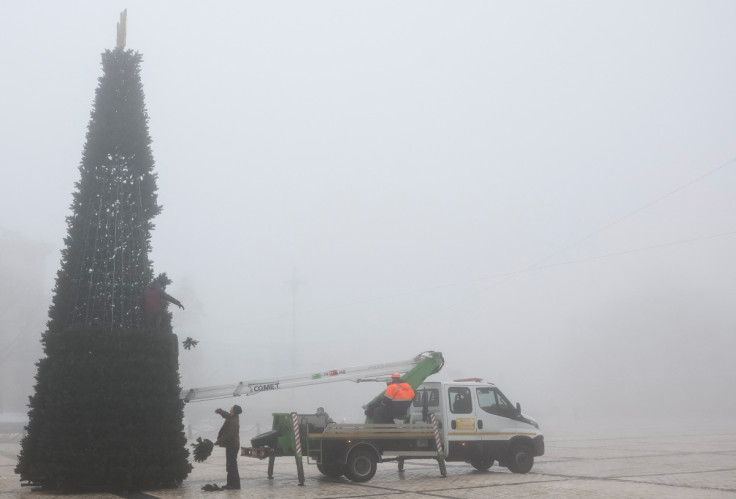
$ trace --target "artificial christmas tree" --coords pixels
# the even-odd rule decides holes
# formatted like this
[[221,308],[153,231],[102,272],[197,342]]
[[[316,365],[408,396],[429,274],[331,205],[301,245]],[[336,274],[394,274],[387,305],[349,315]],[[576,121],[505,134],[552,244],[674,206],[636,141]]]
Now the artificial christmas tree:
[[119,33],[117,48],[102,53],[103,74],[97,89],[80,167],[80,177],[67,221],[68,230],[46,330],[42,337],[45,357],[39,361],[34,395],[30,399],[29,422],[16,469],[22,480],[46,488],[68,490],[135,490],[172,486],[181,482],[191,470],[183,425],[183,403],[180,399],[177,340],[171,329],[171,314],[164,310],[153,325],[145,320],[143,292],[154,283],[162,290],[170,282],[164,273],[155,279],[149,253],[153,217],[160,212],[140,71],[141,54],[125,49]]

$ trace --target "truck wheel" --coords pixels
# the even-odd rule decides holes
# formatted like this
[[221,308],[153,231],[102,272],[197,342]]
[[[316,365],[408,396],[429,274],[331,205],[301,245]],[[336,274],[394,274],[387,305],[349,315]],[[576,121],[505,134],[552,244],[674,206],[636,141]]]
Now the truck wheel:
[[534,458],[528,446],[523,444],[515,444],[509,452],[508,461],[508,469],[514,473],[525,474],[529,472],[532,468],[534,463]]
[[367,449],[355,449],[349,456],[344,469],[344,473],[346,477],[355,482],[365,482],[369,480],[375,475],[377,468],[377,463],[375,455]]
[[318,463],[317,468],[323,475],[334,478],[338,478],[343,475],[343,465],[336,463]]
[[483,458],[481,459],[471,459],[470,463],[476,470],[481,471],[486,471],[492,467],[494,460],[487,458]]

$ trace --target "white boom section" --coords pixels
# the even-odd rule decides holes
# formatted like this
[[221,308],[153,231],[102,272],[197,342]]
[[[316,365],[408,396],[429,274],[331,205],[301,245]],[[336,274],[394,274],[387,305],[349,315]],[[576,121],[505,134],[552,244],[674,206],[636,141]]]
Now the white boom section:
[[180,397],[184,402],[253,395],[267,391],[340,381],[351,381],[355,382],[376,381],[381,377],[387,379],[392,373],[397,371],[403,374],[410,370],[426,357],[423,354],[408,360],[330,370],[286,377],[241,381],[235,384],[186,389],[181,390]]

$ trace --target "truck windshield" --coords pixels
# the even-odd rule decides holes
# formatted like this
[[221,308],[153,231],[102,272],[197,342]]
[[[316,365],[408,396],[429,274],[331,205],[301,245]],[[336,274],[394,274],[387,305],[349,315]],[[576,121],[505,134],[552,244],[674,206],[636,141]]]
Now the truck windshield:
[[476,392],[480,408],[487,413],[504,416],[508,416],[514,412],[513,406],[511,404],[501,392],[494,388],[485,388],[477,388]]

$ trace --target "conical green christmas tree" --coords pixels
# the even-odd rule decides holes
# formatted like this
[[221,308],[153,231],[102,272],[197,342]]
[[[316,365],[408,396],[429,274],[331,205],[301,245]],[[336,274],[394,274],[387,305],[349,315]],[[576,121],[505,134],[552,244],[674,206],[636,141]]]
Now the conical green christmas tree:
[[171,314],[164,310],[153,324],[144,313],[143,292],[153,283],[163,288],[170,282],[164,273],[155,279],[149,258],[152,220],[160,212],[140,70],[141,55],[120,46],[102,54],[103,75],[99,80],[80,167],[80,180],[76,185],[66,237],[47,328],[42,337],[44,356],[37,364],[35,393],[30,399],[29,422],[16,469],[22,481],[49,489],[74,490],[137,490],[175,486],[191,471],[183,424],[183,402],[179,399],[178,342],[171,329]]

